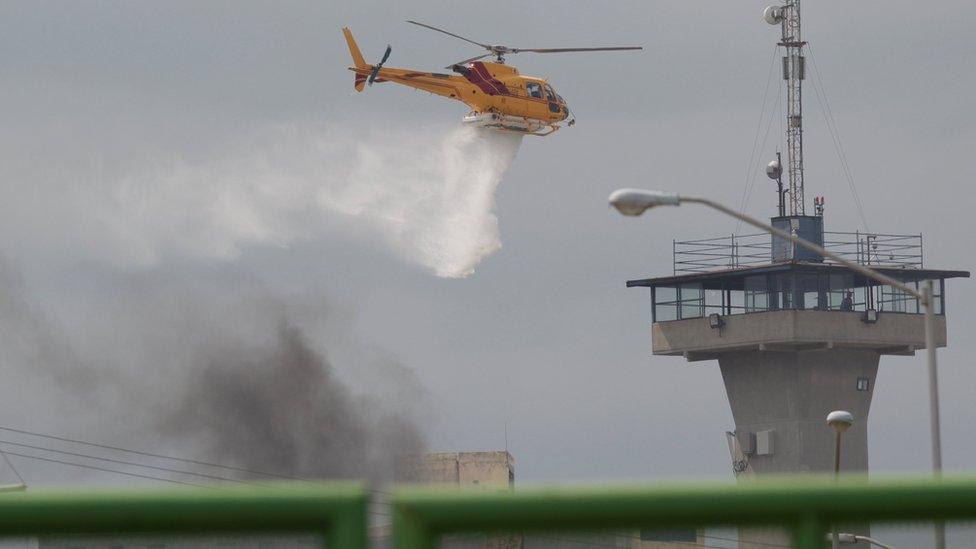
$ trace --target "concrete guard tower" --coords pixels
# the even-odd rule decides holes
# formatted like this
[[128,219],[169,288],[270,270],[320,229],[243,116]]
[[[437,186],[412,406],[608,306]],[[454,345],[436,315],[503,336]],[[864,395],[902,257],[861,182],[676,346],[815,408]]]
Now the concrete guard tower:
[[[733,460],[733,472],[778,473],[830,472],[833,465],[833,433],[823,422],[830,410],[844,409],[855,415],[856,423],[844,436],[842,471],[868,471],[867,421],[881,355],[912,355],[924,346],[924,319],[916,299],[866,279],[843,267],[816,260],[787,259],[695,273],[681,259],[696,253],[683,251],[689,243],[675,242],[675,275],[627,282],[628,287],[650,287],[652,307],[652,347],[654,355],[681,356],[691,362],[718,360],[735,423],[734,442],[745,457]],[[968,272],[877,265],[878,270],[909,285],[921,285],[925,280],[934,279],[937,296],[937,345],[946,346],[945,279],[970,276]],[[711,239],[692,243],[727,248],[731,255],[739,244],[722,244]],[[833,238],[848,236],[865,241],[872,235],[825,233]],[[732,237],[736,242],[754,241],[762,235]]]
[[[916,298],[873,281],[783,239],[762,233],[673,242],[672,276],[627,281],[627,287],[650,287],[652,310],[652,343],[654,355],[682,356],[689,361],[718,360],[736,425],[734,442],[745,458],[736,460],[736,474],[750,469],[759,474],[831,471],[832,465],[831,431],[823,423],[828,411],[842,409],[853,413],[857,423],[846,435],[841,467],[846,471],[866,471],[868,466],[866,425],[881,355],[912,355],[924,346],[924,316]],[[763,20],[781,27],[782,66],[787,96],[786,131],[788,188],[784,189],[780,153],[767,167],[767,175],[777,182],[778,210],[770,224],[917,288],[929,279],[935,282],[938,346],[946,346],[945,280],[970,276],[968,272],[923,268],[922,236],[824,231],[824,198],[814,198],[815,215],[805,215],[802,146],[802,83],[806,73],[800,29],[800,0],[787,0],[783,6],[766,8]]]
[[[652,346],[654,355],[680,356],[691,362],[718,360],[735,424],[734,432],[727,433],[735,474],[830,472],[833,466],[833,432],[823,423],[830,410],[847,410],[855,416],[855,424],[844,436],[841,471],[868,471],[867,423],[880,359],[882,355],[912,355],[924,346],[924,316],[916,298],[871,280],[790,243],[763,233],[674,242],[672,276],[627,281],[627,286],[650,288],[652,316]],[[778,209],[770,224],[919,289],[926,280],[934,280],[938,346],[946,346],[946,279],[969,276],[968,272],[926,268],[923,264],[922,236],[824,231],[822,196],[814,199],[815,215],[807,215],[804,210],[801,88],[806,71],[800,29],[800,0],[790,0],[782,6],[766,8],[763,19],[782,28],[782,65],[787,97],[786,132],[787,170],[781,167],[779,156],[767,168],[767,174],[778,183]],[[784,171],[788,177],[787,189],[783,184]]]

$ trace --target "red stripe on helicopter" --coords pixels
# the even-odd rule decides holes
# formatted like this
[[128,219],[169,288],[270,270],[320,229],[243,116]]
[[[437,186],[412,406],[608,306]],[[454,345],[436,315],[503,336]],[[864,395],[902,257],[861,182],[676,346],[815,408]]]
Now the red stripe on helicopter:
[[485,93],[489,95],[511,95],[507,88],[503,83],[492,77],[490,73],[482,62],[474,62],[468,72],[464,75],[467,80],[478,87]]

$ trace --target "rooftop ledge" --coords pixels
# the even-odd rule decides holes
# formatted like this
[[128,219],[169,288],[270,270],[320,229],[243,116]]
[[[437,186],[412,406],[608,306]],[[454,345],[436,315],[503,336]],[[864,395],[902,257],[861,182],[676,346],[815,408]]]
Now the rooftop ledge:
[[[712,327],[708,317],[656,322],[652,326],[652,347],[654,355],[683,356],[690,361],[717,359],[720,354],[737,351],[809,351],[840,348],[871,350],[884,355],[913,355],[917,349],[924,349],[924,314],[878,313],[877,322],[872,323],[864,322],[864,312],[808,310],[779,310],[738,315],[723,316],[721,327]],[[946,347],[946,328],[945,317],[936,315],[936,347]]]

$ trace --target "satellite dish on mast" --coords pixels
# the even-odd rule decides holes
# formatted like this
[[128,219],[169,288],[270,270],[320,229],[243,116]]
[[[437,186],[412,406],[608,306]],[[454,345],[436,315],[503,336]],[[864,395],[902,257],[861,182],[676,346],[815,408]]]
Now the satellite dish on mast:
[[783,19],[782,8],[771,6],[766,7],[763,13],[763,17],[764,21],[771,25],[776,25],[780,24]]
[[782,168],[779,160],[773,160],[767,164],[766,169],[766,173],[769,178],[774,180],[779,179],[782,173]]

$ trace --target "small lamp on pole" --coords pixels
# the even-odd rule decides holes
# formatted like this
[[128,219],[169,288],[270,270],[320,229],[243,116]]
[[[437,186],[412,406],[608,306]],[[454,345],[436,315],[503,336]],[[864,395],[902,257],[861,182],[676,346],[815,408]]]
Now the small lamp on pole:
[[[852,414],[846,411],[839,410],[830,412],[827,417],[826,422],[835,432],[834,472],[836,479],[839,475],[840,469],[841,441],[841,435],[853,425],[854,421]],[[833,527],[832,540],[832,545],[833,549],[838,549],[839,545],[839,537],[836,525]]]
[[841,434],[851,427],[854,421],[853,415],[846,411],[833,411],[828,414],[826,422],[836,433],[835,443],[834,470],[835,476],[839,474],[840,468],[840,460]]

